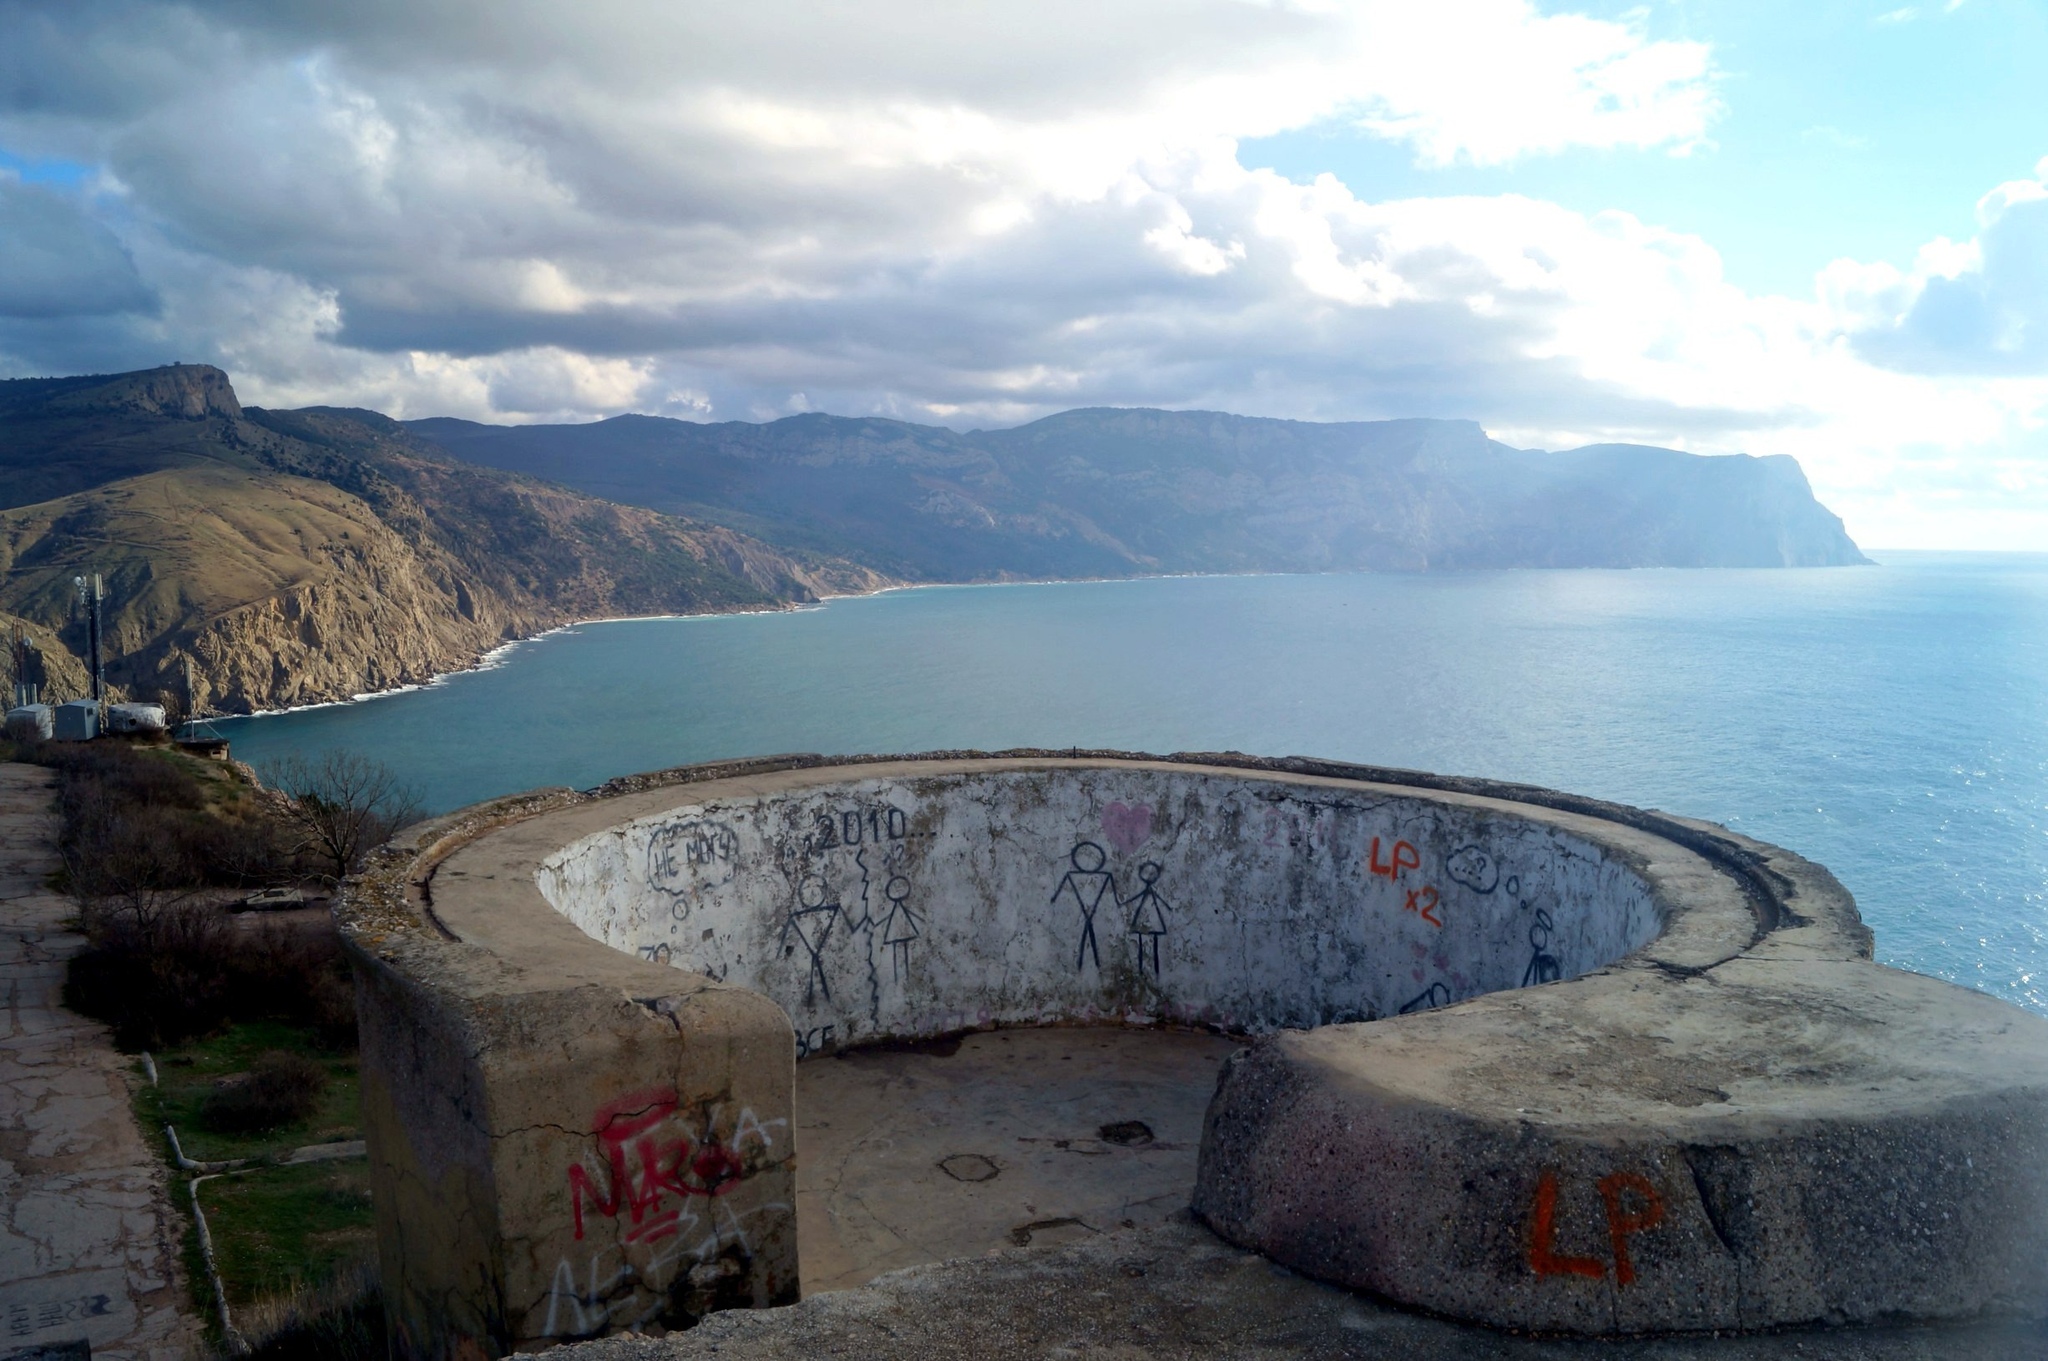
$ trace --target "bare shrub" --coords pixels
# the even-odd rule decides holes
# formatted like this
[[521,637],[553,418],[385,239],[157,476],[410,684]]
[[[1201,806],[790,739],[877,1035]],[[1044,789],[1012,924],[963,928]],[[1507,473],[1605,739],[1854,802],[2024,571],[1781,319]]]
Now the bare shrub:
[[309,930],[280,923],[268,923],[244,935],[233,967],[237,982],[237,1014],[266,1016],[313,1027],[324,1046],[345,1050],[355,1043],[356,1014],[352,975],[338,937],[331,928]]
[[305,849],[320,860],[329,878],[339,880],[358,868],[364,855],[420,816],[418,797],[388,766],[356,753],[331,749],[317,758],[287,757],[266,767],[261,774],[265,784],[282,792],[289,799],[284,814],[303,836]]
[[64,1003],[75,1011],[110,1023],[118,1046],[130,1050],[167,1047],[218,1030],[234,1014],[236,961],[232,926],[217,908],[183,901],[142,914],[127,906],[89,908],[86,925],[92,943],[69,962],[64,990]]
[[[325,1044],[344,1048],[354,1043],[353,993],[348,968],[333,933],[276,926],[243,933],[207,892],[301,880],[305,871],[283,813],[292,806],[282,797],[244,788],[210,802],[201,778],[175,760],[117,743],[42,744],[36,755],[60,772],[61,849],[66,886],[81,902],[89,947],[69,964],[65,989],[67,1006],[110,1023],[123,1049],[160,1048],[212,1033],[231,1021],[269,1018],[313,1026]],[[373,812],[392,803],[385,795]]]
[[207,1097],[201,1109],[201,1121],[208,1129],[224,1133],[258,1132],[305,1121],[315,1112],[330,1078],[324,1066],[306,1056],[273,1049],[258,1055],[248,1073],[221,1081]]
[[144,922],[207,886],[239,888],[277,883],[298,877],[299,868],[270,802],[244,798],[234,810],[209,805],[201,780],[164,755],[111,743],[42,744],[36,758],[60,772],[61,852],[67,889],[100,914],[120,913]]

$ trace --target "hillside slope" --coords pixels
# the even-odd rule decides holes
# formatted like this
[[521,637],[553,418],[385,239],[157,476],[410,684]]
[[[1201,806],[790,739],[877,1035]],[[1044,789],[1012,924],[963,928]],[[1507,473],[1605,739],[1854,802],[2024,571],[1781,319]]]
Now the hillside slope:
[[108,679],[124,693],[180,699],[185,661],[191,659],[200,706],[228,713],[320,701],[416,682],[465,665],[497,644],[587,616],[769,608],[888,584],[878,573],[816,554],[789,554],[730,529],[603,501],[531,479],[454,460],[374,412],[243,410],[223,373],[194,365],[124,376],[0,382],[0,611],[52,632],[72,656],[51,655],[53,681],[74,685],[85,637],[72,577],[95,570],[108,581]]
[[1816,501],[1796,461],[1786,457],[1704,456],[1638,446],[1599,446],[1561,453],[1518,450],[1491,440],[1475,422],[1423,420],[1325,424],[1158,410],[1080,409],[1012,429],[964,433],[890,420],[803,415],[764,424],[702,424],[632,415],[586,425],[498,427],[445,419],[413,422],[408,427],[461,459],[545,478],[611,499],[722,521],[782,544],[849,557],[909,580],[972,580],[1180,572],[1576,566],[1817,566],[1865,562],[1838,519]]

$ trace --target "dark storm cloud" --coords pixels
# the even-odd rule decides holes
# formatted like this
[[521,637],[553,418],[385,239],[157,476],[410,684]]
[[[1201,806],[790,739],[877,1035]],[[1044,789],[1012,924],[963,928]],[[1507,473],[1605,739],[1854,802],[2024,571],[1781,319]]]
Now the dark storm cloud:
[[142,280],[130,255],[110,229],[86,214],[75,200],[49,189],[0,177],[0,238],[7,246],[0,254],[0,318],[45,319],[154,312],[157,296]]

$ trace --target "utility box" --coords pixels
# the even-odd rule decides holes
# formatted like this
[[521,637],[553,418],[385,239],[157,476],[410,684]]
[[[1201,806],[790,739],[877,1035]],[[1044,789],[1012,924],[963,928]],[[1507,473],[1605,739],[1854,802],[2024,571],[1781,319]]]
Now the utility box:
[[168,725],[164,706],[152,703],[131,702],[108,705],[106,728],[108,732],[119,734],[150,734],[166,732]]
[[51,705],[35,703],[17,706],[6,713],[6,733],[9,739],[16,741],[39,741],[52,739],[54,731],[54,711]]
[[100,703],[89,699],[79,699],[57,706],[55,712],[53,738],[59,741],[90,741],[100,735]]

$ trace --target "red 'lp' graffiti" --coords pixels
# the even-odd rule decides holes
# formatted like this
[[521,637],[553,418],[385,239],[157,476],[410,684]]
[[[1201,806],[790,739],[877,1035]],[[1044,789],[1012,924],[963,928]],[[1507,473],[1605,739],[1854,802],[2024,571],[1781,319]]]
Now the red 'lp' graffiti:
[[[744,1171],[741,1158],[733,1146],[719,1142],[708,1126],[701,1142],[678,1125],[662,1128],[676,1112],[678,1099],[672,1091],[657,1089],[625,1096],[600,1108],[591,1121],[608,1171],[608,1186],[602,1190],[580,1162],[567,1169],[576,1240],[585,1238],[585,1198],[599,1214],[617,1218],[623,1210],[631,1219],[623,1240],[628,1243],[652,1242],[676,1234],[687,1197],[717,1197],[737,1188]],[[751,1112],[744,1112],[734,1143],[752,1119]],[[664,1204],[671,1195],[678,1200],[672,1208]]]
[[[1597,1185],[1606,1213],[1616,1286],[1627,1286],[1637,1279],[1628,1244],[1630,1236],[1657,1226],[1665,1216],[1664,1200],[1651,1182],[1638,1173],[1620,1172],[1601,1178]],[[1556,1174],[1546,1170],[1540,1176],[1530,1219],[1529,1267],[1538,1276],[1572,1275],[1604,1280],[1608,1265],[1597,1257],[1568,1255],[1556,1249],[1556,1209],[1559,1189]]]

